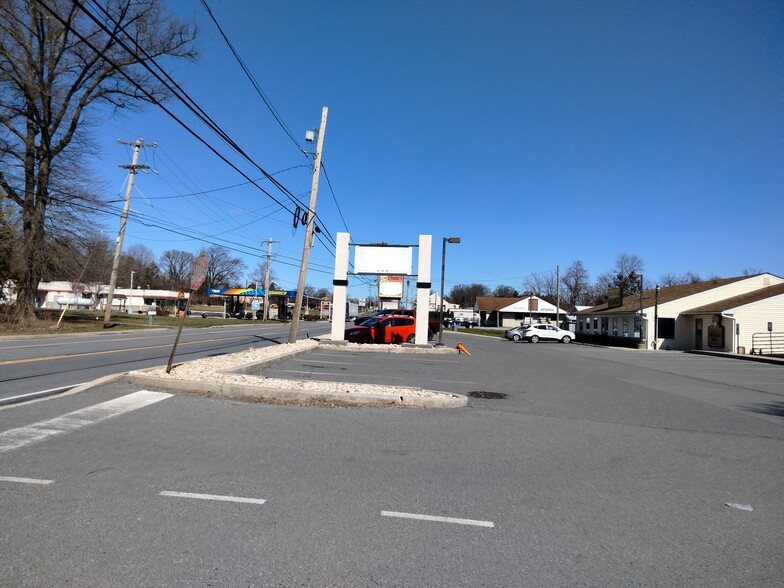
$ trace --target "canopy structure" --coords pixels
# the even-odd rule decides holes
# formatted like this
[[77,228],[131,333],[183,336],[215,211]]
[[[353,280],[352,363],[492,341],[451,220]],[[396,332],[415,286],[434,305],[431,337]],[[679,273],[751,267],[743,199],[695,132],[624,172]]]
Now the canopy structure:
[[[208,288],[206,293],[210,296],[249,296],[260,297],[265,296],[265,290],[261,289],[243,288],[225,288],[221,289],[215,288]],[[277,296],[296,297],[296,291],[292,290],[287,291],[277,290],[272,290],[268,293],[272,296]]]

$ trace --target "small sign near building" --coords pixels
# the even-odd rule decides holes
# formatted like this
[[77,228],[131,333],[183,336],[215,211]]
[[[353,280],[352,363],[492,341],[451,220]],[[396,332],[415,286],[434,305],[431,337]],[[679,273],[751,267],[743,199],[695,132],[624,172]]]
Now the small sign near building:
[[622,289],[620,288],[609,288],[608,291],[608,309],[615,308],[622,306],[623,302]]

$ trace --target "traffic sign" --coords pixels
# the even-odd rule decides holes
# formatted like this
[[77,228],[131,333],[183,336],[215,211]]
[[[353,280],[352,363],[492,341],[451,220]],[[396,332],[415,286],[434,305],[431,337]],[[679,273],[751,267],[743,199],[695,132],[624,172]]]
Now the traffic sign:
[[191,290],[197,290],[204,282],[206,278],[208,267],[208,255],[206,252],[202,252],[193,263],[191,278]]

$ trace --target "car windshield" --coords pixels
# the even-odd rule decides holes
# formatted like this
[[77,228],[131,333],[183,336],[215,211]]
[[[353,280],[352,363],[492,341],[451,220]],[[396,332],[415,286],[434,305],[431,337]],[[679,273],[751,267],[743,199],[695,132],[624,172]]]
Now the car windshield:
[[364,321],[359,325],[362,326],[372,326],[378,323],[380,319],[377,317],[373,317]]

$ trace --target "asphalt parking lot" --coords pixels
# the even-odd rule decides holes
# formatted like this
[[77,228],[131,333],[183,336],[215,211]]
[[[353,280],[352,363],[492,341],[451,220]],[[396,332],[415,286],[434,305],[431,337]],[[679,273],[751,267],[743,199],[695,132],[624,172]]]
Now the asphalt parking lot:
[[[469,395],[469,407],[553,414],[566,413],[601,419],[628,419],[632,422],[660,421],[658,413],[642,410],[655,395],[667,394],[671,408],[690,401],[768,418],[780,424],[779,411],[784,412],[784,366],[667,351],[642,351],[599,347],[576,344],[513,342],[501,339],[444,332],[444,344],[450,348],[462,343],[471,354],[439,356],[337,351],[325,347],[264,368],[263,374],[269,377],[414,386],[446,392]],[[597,395],[618,395],[608,408],[603,406],[599,415],[595,399]],[[684,420],[675,407],[671,416],[677,422]],[[505,395],[499,403],[495,395]]]
[[619,350],[571,344],[518,344],[494,338],[444,334],[448,347],[462,342],[472,355],[415,355],[317,350],[264,369],[269,376],[395,383],[461,393],[476,391],[503,393],[504,398],[470,398],[467,408],[431,409],[276,405],[140,390],[120,380],[79,393],[6,409],[0,435],[7,443],[1,460],[0,575],[17,586],[267,585],[338,586],[778,586],[784,571],[780,548],[784,535],[784,390],[781,366],[678,353]]

